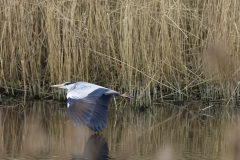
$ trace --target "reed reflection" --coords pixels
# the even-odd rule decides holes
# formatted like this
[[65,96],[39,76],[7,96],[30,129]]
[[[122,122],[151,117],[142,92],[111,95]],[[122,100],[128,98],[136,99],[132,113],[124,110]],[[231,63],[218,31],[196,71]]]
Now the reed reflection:
[[[106,159],[113,157],[119,160],[132,159],[153,159],[157,157],[180,157],[190,159],[197,156],[200,160],[203,156],[211,159],[216,156],[219,160],[219,155],[226,150],[220,148],[228,139],[223,137],[230,123],[234,122],[234,119],[239,119],[238,109],[234,110],[218,110],[217,108],[212,111],[208,110],[204,110],[204,112],[194,112],[194,109],[178,106],[173,106],[169,105],[163,106],[154,106],[144,112],[138,112],[137,108],[126,107],[121,113],[116,114],[115,108],[110,105],[109,109],[108,124],[102,134],[94,134],[88,127],[74,127],[69,118],[67,110],[62,108],[66,107],[64,102],[63,104],[57,103],[44,101],[46,102],[28,102],[26,106],[10,107],[1,107],[0,110],[0,141],[0,158],[7,159],[32,157],[42,159]],[[195,108],[200,105],[194,105]],[[229,116],[233,117],[230,120]]]

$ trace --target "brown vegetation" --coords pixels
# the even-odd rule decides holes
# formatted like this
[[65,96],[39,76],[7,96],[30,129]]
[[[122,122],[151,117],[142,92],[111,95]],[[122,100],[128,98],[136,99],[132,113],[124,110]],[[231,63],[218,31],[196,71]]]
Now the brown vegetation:
[[[95,0],[81,1],[75,0],[69,1],[39,0],[35,1],[29,0],[2,0],[0,4],[0,87],[4,87],[7,93],[16,94],[17,90],[24,91],[31,96],[45,97],[50,92],[49,85],[66,81],[86,81],[117,89],[122,92],[126,91],[130,92],[139,99],[174,99],[178,100],[187,99],[212,99],[227,98],[233,95],[239,76],[239,37],[239,28],[240,24],[239,13],[240,0],[228,1],[192,1],[184,0],[180,1],[164,0],[158,1],[138,0],[124,1],[110,0],[93,1]],[[62,92],[57,97],[63,96]]]

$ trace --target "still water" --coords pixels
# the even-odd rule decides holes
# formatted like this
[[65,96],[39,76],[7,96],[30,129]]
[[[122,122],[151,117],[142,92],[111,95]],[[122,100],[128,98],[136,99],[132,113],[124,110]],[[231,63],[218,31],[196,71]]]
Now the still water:
[[119,160],[132,159],[158,159],[165,160],[176,159],[181,160],[204,159],[208,160],[221,159],[234,159],[238,154],[238,143],[240,143],[240,133],[238,125],[240,108],[230,106],[226,107],[215,104],[204,104],[200,102],[194,102],[178,105],[177,106],[167,102],[150,106],[129,105],[122,102],[116,105],[120,109],[116,113],[114,104],[109,104],[109,114],[107,126],[102,133],[97,134],[85,127],[74,127],[69,118],[65,103],[49,101],[39,101],[35,102],[28,102],[24,107],[20,101],[12,104],[4,104],[0,106],[0,159],[106,159],[111,158]]

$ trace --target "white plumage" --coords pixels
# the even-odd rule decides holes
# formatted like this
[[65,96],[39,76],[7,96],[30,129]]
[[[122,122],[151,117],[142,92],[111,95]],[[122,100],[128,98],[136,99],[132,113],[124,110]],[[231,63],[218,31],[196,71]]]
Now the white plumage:
[[106,93],[107,94],[112,94],[119,95],[119,92],[112,90],[109,89],[101,86],[90,83],[84,82],[77,82],[73,84],[71,85],[73,85],[73,89],[67,91],[67,98],[81,99],[87,97],[88,95],[88,94],[92,93],[96,90],[102,88],[107,90]]

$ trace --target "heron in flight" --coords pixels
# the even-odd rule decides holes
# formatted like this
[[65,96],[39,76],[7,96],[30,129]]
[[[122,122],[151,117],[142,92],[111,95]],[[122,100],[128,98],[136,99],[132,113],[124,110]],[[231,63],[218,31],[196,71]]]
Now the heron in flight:
[[66,83],[55,85],[50,86],[65,89],[67,90],[67,107],[69,112],[70,118],[72,121],[74,126],[77,125],[86,125],[92,130],[96,132],[102,131],[105,128],[107,120],[108,114],[108,104],[110,100],[110,98],[114,95],[116,95],[128,98],[133,98],[132,96],[126,93],[120,95],[120,93],[114,90],[107,88],[94,84],[86,82],[64,82]]

